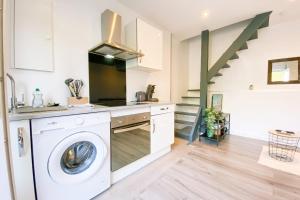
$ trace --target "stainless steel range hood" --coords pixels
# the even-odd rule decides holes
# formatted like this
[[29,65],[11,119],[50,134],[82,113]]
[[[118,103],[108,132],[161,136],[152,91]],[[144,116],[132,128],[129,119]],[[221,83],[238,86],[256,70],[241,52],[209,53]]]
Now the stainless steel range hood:
[[122,27],[121,20],[121,16],[116,13],[112,11],[107,9],[102,13],[101,17],[102,43],[90,50],[90,53],[100,54],[109,58],[114,58],[123,60],[127,60],[135,58],[141,57],[144,55],[143,54],[136,51],[127,47],[121,43],[121,33]]

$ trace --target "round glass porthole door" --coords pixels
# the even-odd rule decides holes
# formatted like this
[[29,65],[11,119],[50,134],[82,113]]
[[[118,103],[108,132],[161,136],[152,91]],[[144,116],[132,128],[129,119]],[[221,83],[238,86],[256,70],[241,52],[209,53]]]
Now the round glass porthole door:
[[102,138],[95,134],[90,132],[80,132],[69,136],[64,139],[55,147],[50,155],[48,163],[48,171],[50,176],[54,182],[62,184],[71,184],[83,182],[98,172],[106,159],[107,155],[107,148],[105,143]]
[[94,144],[88,141],[80,141],[82,142],[77,142],[73,144],[68,148],[66,150],[63,154],[61,160],[61,167],[64,172],[72,175],[80,173],[88,169],[95,159],[97,153],[96,148]]

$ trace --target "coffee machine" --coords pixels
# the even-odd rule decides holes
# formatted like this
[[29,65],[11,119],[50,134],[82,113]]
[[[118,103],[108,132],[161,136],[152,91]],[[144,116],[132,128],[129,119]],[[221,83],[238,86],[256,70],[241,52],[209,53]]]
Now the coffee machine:
[[157,102],[159,101],[158,98],[152,98],[155,88],[155,85],[153,85],[149,84],[147,88],[146,95],[146,101],[153,102]]

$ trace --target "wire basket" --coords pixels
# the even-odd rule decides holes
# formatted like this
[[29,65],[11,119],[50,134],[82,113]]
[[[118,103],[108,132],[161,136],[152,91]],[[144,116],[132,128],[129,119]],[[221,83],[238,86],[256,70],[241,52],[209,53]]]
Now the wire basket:
[[292,162],[294,158],[295,152],[297,151],[297,147],[299,142],[299,134],[292,132],[276,131],[278,130],[274,131],[270,131],[269,134],[269,156],[277,160],[283,161],[286,162]]

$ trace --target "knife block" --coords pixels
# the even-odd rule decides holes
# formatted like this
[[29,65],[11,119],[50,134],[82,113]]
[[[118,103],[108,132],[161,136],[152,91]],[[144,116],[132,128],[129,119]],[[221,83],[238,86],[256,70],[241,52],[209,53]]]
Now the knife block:
[[75,97],[68,97],[68,105],[77,105],[88,104],[89,102],[89,101],[88,97],[82,97],[79,99],[78,99]]

